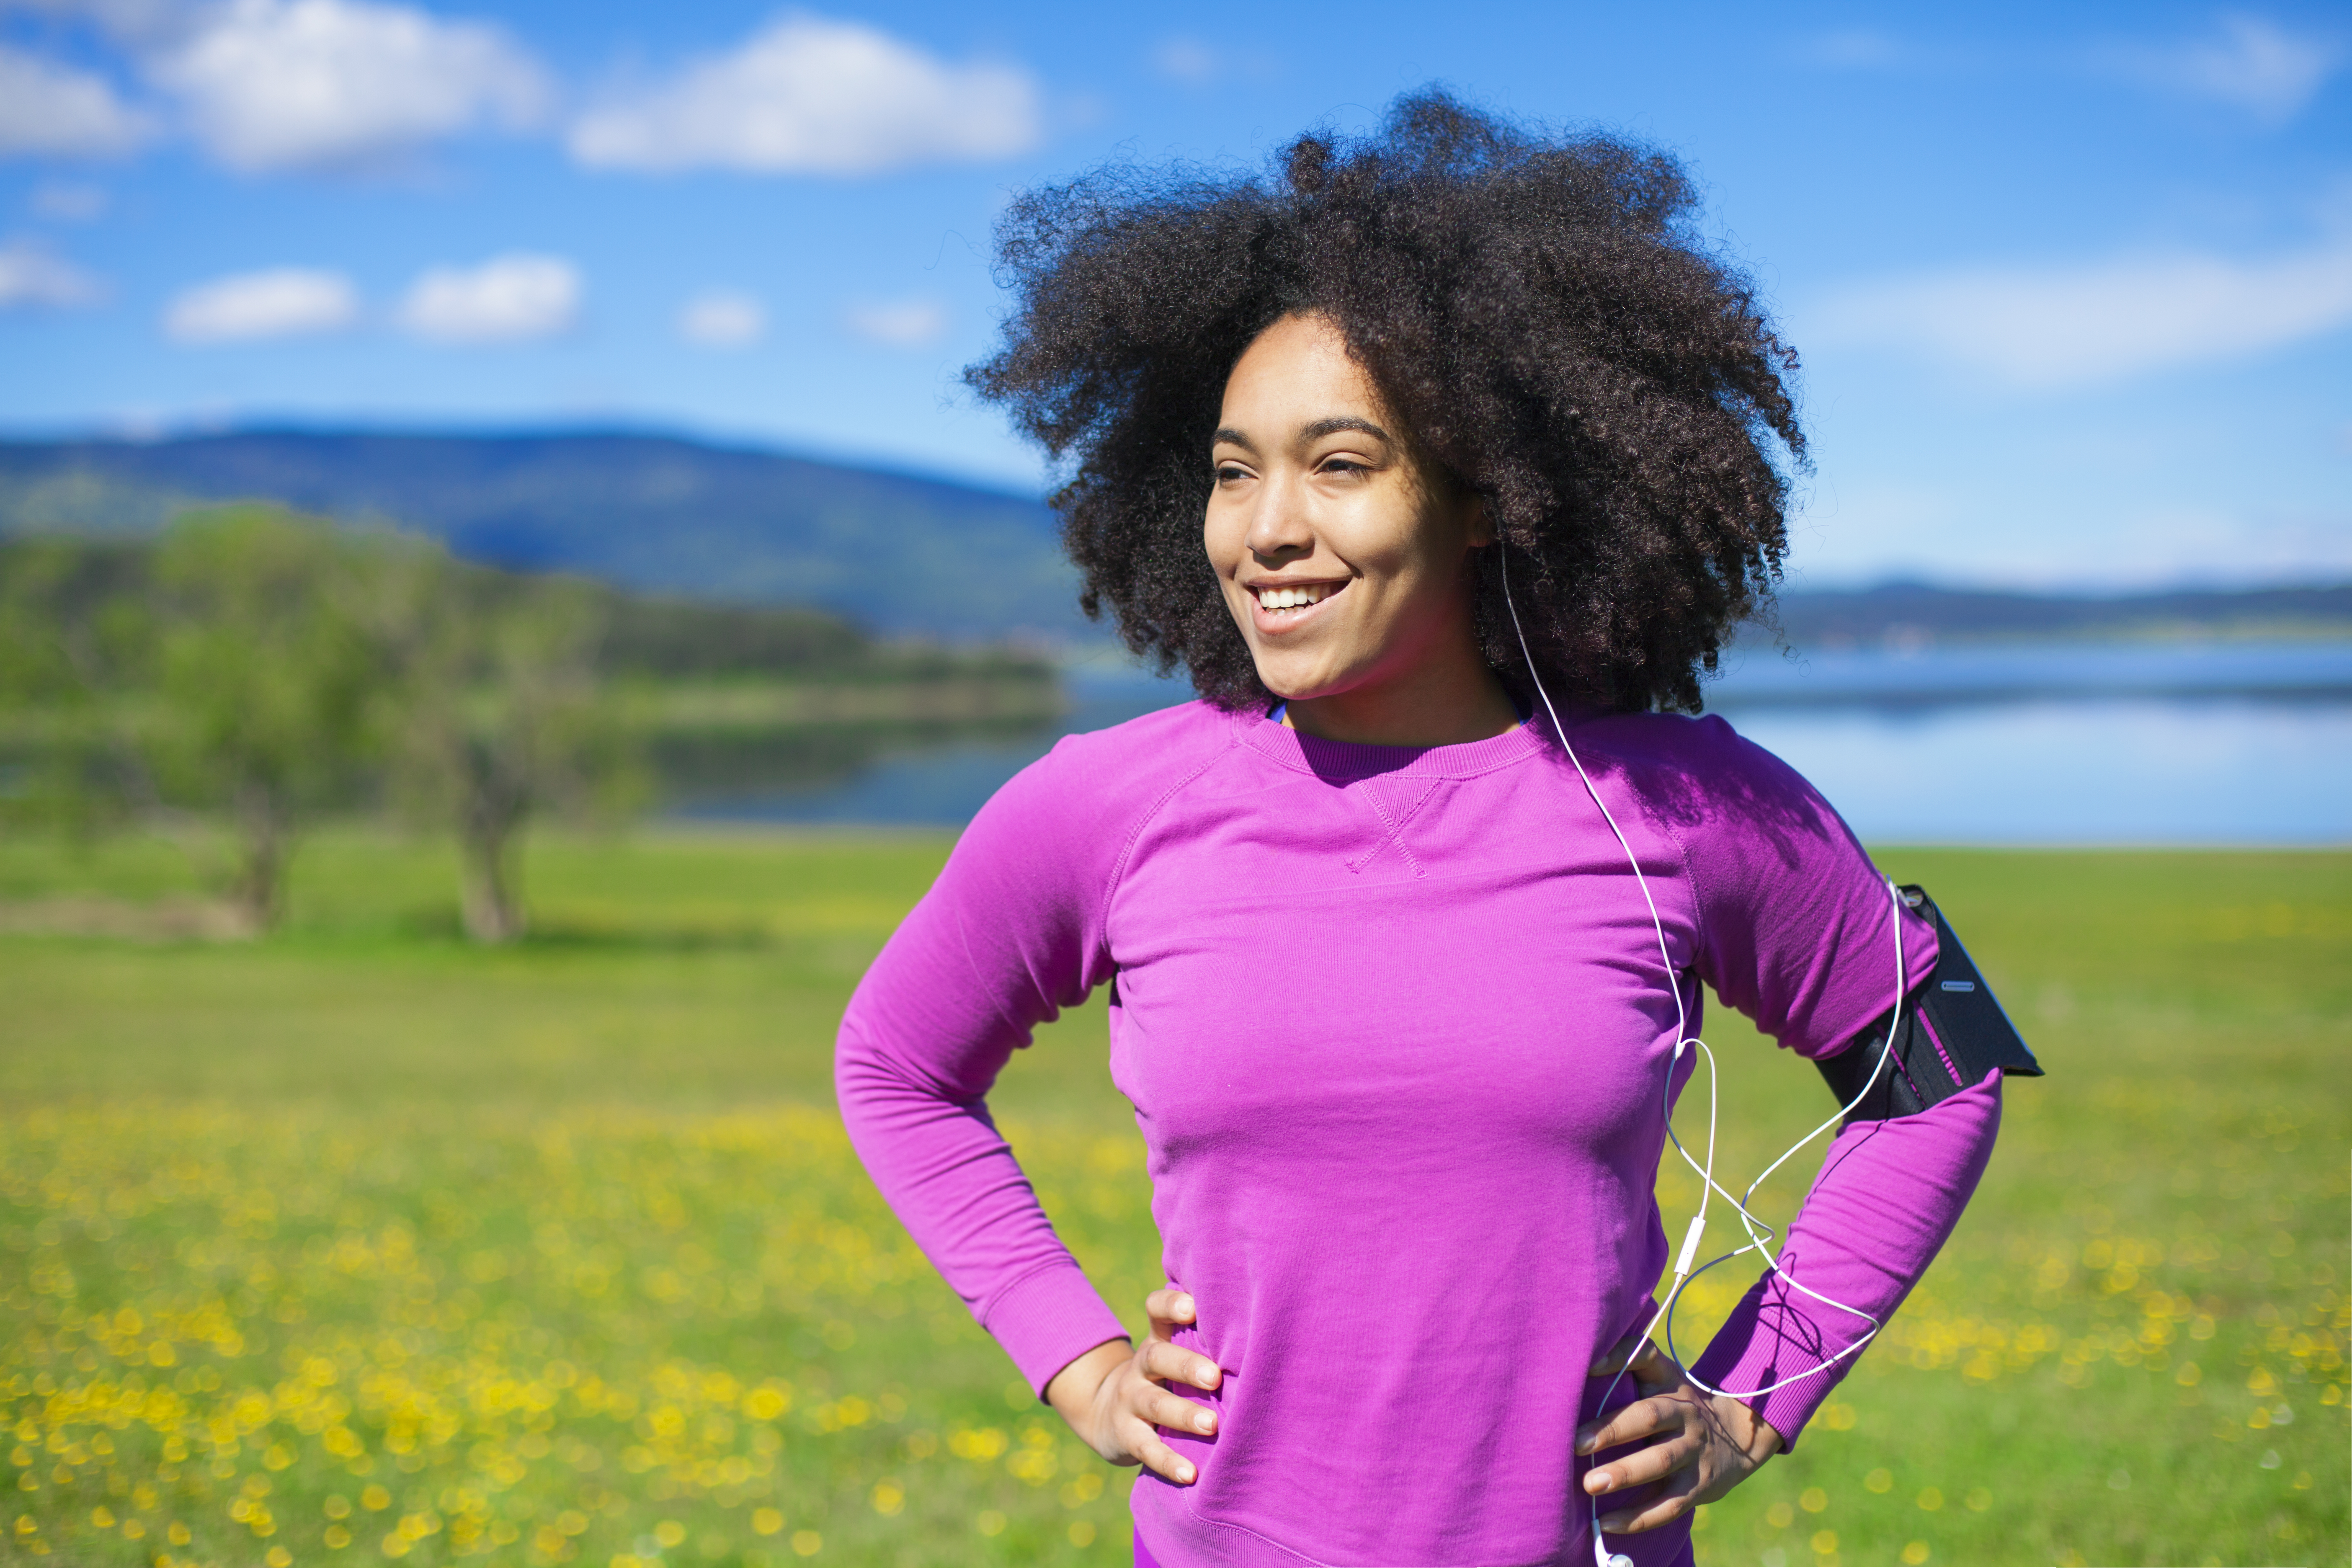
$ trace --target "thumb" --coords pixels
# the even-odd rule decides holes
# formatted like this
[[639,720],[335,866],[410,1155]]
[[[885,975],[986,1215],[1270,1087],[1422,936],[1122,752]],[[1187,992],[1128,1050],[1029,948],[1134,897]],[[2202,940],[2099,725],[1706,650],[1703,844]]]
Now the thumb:
[[1648,1342],[1642,1332],[1636,1331],[1627,1334],[1591,1366],[1589,1375],[1593,1377],[1611,1376],[1625,1369],[1636,1353]]
[[1177,1329],[1192,1324],[1197,1319],[1197,1306],[1190,1293],[1171,1285],[1149,1293],[1145,1304],[1150,1321],[1151,1338],[1171,1341]]

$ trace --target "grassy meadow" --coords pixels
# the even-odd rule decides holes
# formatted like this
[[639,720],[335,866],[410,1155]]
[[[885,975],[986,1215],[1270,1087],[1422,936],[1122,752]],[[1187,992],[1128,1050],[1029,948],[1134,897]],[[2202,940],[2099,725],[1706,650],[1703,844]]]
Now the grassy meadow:
[[[209,942],[192,856],[159,839],[0,842],[0,1560],[49,1564],[576,1563],[611,1568],[1125,1562],[1127,1473],[1099,1465],[1043,1412],[903,1236],[864,1180],[829,1107],[832,1026],[863,965],[939,866],[946,837],[664,833],[539,839],[529,859],[535,935],[504,950],[460,941],[442,847],[355,828],[314,837],[295,865],[287,928],[261,942]],[[1935,891],[2052,1073],[2011,1087],[2000,1151],[1952,1247],[1798,1447],[1701,1519],[1702,1563],[2344,1563],[2347,1550],[2347,1156],[2352,1154],[2352,854],[1885,852],[1885,868]],[[1105,1072],[1100,1007],[1065,1019],[1006,1074],[996,1105],[1058,1225],[1115,1303],[1132,1311],[1159,1277],[1139,1140]],[[1817,1078],[1719,1017],[1727,1170],[1750,1171],[1830,1109]],[[1703,1279],[1678,1330],[1687,1352],[1751,1277],[1740,1264]],[[1660,1177],[1672,1235],[1696,1193],[1677,1163]],[[1786,1215],[1814,1166],[1803,1158],[1765,1211]]]

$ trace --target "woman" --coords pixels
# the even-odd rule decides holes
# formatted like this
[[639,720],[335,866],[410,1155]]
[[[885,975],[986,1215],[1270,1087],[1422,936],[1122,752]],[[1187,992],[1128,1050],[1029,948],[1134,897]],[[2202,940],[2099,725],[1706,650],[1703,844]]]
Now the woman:
[[[1898,907],[1834,812],[1781,763],[1692,710],[1727,634],[1762,605],[1784,549],[1782,454],[1801,462],[1781,348],[1742,283],[1691,240],[1692,193],[1672,163],[1605,138],[1549,139],[1421,95],[1362,145],[1299,141],[1275,183],[1111,173],[1016,203],[1000,237],[1020,298],[1003,351],[971,377],[1076,475],[1056,499],[1090,615],[1108,609],[1130,648],[1189,671],[1202,700],[1063,742],[995,796],[867,975],[845,1017],[836,1068],[843,1114],[866,1165],[913,1235],[1038,1391],[1105,1459],[1145,1467],[1133,1495],[1139,1563],[1391,1563],[1689,1561],[1688,1514],[1786,1447],[1942,1243],[1983,1165],[1998,1121],[1998,1075],[1921,1113],[1844,1133],[1781,1258],[1801,1286],[1868,1316],[1834,1311],[1768,1275],[1694,1369],[1709,1395],[1642,1337],[1669,1256],[1652,1189],[1704,984],[1802,1057],[1850,1049],[1896,1000],[1895,932],[1909,977],[1933,969],[1934,931]],[[994,1076],[1035,1025],[1108,985],[1112,1070],[1145,1135],[1167,1273],[1138,1347],[1059,1244],[984,1106]]]

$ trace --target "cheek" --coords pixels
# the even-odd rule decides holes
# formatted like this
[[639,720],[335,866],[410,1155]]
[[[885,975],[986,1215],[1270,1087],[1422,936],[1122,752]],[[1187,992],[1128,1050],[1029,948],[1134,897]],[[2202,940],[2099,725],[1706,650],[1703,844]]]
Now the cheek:
[[1237,571],[1243,550],[1244,530],[1231,514],[1230,509],[1221,508],[1213,501],[1205,510],[1202,537],[1205,556],[1219,578],[1229,586]]
[[1362,596],[1363,612],[1376,612],[1383,619],[1412,614],[1448,594],[1457,576],[1459,552],[1431,530],[1412,529],[1384,517],[1381,531],[1362,531],[1349,562],[1360,575],[1357,587],[1373,590]]

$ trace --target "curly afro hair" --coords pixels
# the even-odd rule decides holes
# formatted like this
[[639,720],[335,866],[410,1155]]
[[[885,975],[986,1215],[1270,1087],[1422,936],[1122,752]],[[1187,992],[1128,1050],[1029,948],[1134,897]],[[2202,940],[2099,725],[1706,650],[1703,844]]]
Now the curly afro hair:
[[1787,380],[1797,368],[1741,276],[1700,244],[1691,183],[1672,158],[1603,134],[1551,135],[1508,124],[1430,89],[1399,100],[1376,134],[1355,142],[1311,133],[1290,144],[1268,178],[1114,168],[1017,198],[996,231],[1001,268],[1016,297],[1000,353],[966,371],[966,382],[1075,473],[1054,498],[1089,617],[1109,611],[1125,643],[1166,673],[1183,664],[1202,696],[1230,709],[1270,700],[1202,548],[1212,440],[1229,370],[1255,335],[1289,312],[1327,315],[1424,454],[1485,499],[1503,547],[1477,552],[1475,615],[1486,658],[1523,695],[1528,672],[1502,595],[1502,552],[1538,673],[1552,694],[1621,710],[1700,709],[1700,680],[1738,621],[1767,612],[1786,543],[1787,468],[1806,460]]

